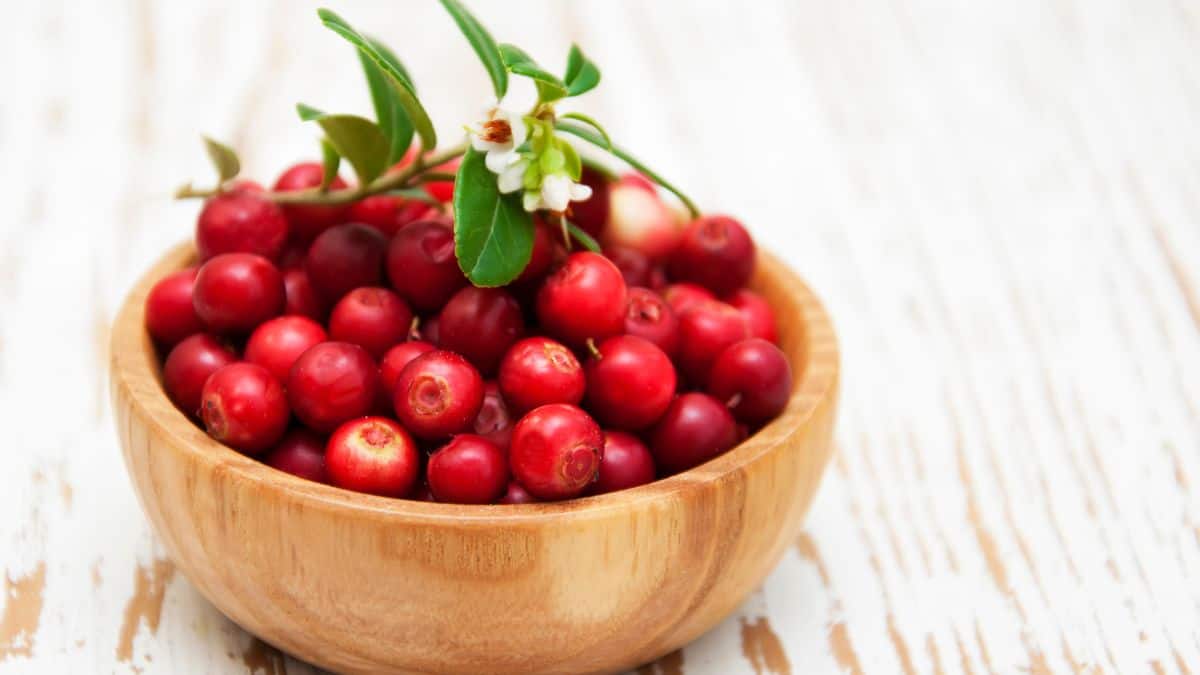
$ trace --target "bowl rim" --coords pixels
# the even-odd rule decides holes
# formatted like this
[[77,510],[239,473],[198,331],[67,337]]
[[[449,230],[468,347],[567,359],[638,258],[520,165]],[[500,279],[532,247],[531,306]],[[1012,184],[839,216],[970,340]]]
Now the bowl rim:
[[126,297],[114,321],[111,340],[111,383],[115,394],[118,387],[128,396],[130,416],[137,415],[175,452],[184,454],[209,471],[216,471],[272,491],[294,503],[303,502],[305,507],[361,516],[440,525],[536,525],[563,519],[597,518],[635,506],[647,506],[730,479],[782,445],[791,436],[806,427],[814,412],[836,392],[839,376],[839,346],[828,313],[810,288],[780,260],[759,249],[754,280],[766,275],[777,277],[777,284],[790,290],[786,310],[797,313],[803,337],[794,349],[787,350],[790,363],[804,363],[784,412],[734,448],[692,469],[630,489],[563,501],[526,504],[458,505],[370,495],[310,481],[271,467],[255,457],[247,456],[212,439],[169,401],[162,387],[158,351],[143,327],[145,298],[155,282],[195,261],[195,249],[189,241],[175,246],[142,275]]

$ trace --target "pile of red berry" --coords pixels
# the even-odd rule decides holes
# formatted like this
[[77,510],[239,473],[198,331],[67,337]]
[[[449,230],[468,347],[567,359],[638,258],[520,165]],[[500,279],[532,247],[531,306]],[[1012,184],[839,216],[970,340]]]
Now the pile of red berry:
[[[685,224],[644,179],[633,175],[615,181],[585,169],[594,197],[575,205],[573,221],[606,245],[605,253],[571,252],[556,226],[538,223],[530,262],[516,282],[500,289],[471,286],[457,265],[452,224],[438,207],[410,197],[377,194],[347,206],[274,203],[253,183],[239,181],[205,203],[195,231],[200,264],[160,280],[146,299],[146,328],[166,356],[162,371],[165,390],[180,410],[199,419],[213,438],[286,472],[353,490],[387,496],[472,504],[558,500],[628,488],[691,468],[724,452],[784,409],[791,391],[791,368],[776,344],[775,318],[765,299],[744,287],[754,268],[755,246],[740,222],[725,216],[706,216]],[[300,163],[280,176],[274,191],[306,189],[321,185],[321,165]],[[452,183],[429,183],[426,189],[435,199],[450,200]]]

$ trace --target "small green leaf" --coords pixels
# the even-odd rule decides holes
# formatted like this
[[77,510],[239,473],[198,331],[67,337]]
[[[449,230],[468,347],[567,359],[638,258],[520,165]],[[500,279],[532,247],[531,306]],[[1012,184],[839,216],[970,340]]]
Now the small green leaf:
[[350,42],[366,55],[390,78],[398,100],[411,120],[424,148],[431,149],[437,146],[436,132],[429,116],[417,97],[413,85],[404,72],[380,53],[369,40],[359,33],[339,16],[330,10],[323,8],[317,11],[324,25]]
[[326,191],[337,176],[340,164],[341,156],[328,138],[322,138],[321,142],[323,174],[322,181],[320,187],[321,191]]
[[557,139],[557,149],[564,155],[564,162],[563,164],[567,174],[575,181],[579,181],[581,177],[582,166],[582,162],[578,152],[571,143],[561,139]]
[[585,231],[576,225],[564,219],[564,223],[570,235],[585,248],[590,251],[598,253],[602,251],[598,242],[590,235]]
[[527,265],[531,257],[534,234],[532,216],[522,208],[520,192],[505,194],[499,193],[496,176],[485,166],[485,155],[471,148],[464,157],[458,171],[453,203],[455,222],[455,250],[459,265],[470,281],[477,286],[501,286],[514,280]]
[[611,139],[605,129],[595,120],[589,116],[576,112],[571,112],[558,116],[562,119],[571,119],[579,121],[592,127],[595,131],[599,133],[605,144],[602,149],[611,151],[612,147]]
[[[359,56],[368,85],[379,126],[389,140],[388,164],[394,164],[400,160],[411,145],[414,134],[414,126],[408,115],[391,79],[364,51],[360,50]],[[407,72],[394,53],[381,43],[371,38],[367,38],[369,42],[383,58],[408,78]]]
[[218,174],[218,185],[222,184],[236,176],[240,171],[240,162],[236,153],[232,148],[208,137],[203,137],[207,153]]
[[584,56],[578,45],[573,43],[569,53],[567,68],[564,79],[567,89],[567,96],[578,96],[594,88],[599,84],[601,77],[598,67]]
[[326,138],[334,151],[348,161],[354,169],[361,185],[366,185],[384,172],[388,166],[388,140],[378,125],[371,121],[358,116],[343,114],[325,114],[309,106],[298,104],[297,109],[303,120],[317,122],[325,132]]
[[699,217],[701,212],[694,202],[680,190],[659,175],[636,158],[620,147],[606,143],[603,137],[591,129],[566,121],[561,120],[555,125],[558,130],[578,137],[608,151],[645,175],[656,183],[677,196],[683,203],[693,218]]
[[441,0],[443,6],[452,17],[481,61],[491,80],[497,100],[501,99],[506,93],[508,84],[507,72],[494,39],[464,5],[456,0]]
[[537,88],[540,102],[551,102],[567,96],[567,88],[559,78],[541,68],[529,55],[519,48],[510,44],[501,44],[499,47],[501,58],[509,71],[533,79]]

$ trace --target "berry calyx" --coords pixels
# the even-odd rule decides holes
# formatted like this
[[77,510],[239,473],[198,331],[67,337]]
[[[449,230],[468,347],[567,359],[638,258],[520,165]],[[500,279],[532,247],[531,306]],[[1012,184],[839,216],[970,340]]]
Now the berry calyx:
[[653,343],[669,356],[673,357],[677,353],[680,339],[678,318],[666,301],[657,293],[647,288],[633,287],[628,290],[628,305],[625,318],[624,330],[626,334],[643,338]]
[[483,396],[483,381],[478,371],[463,357],[453,352],[439,350],[426,353],[412,360],[401,372],[396,384],[393,398],[396,415],[413,434],[424,439],[433,440],[446,437],[466,430],[474,420],[482,404]]

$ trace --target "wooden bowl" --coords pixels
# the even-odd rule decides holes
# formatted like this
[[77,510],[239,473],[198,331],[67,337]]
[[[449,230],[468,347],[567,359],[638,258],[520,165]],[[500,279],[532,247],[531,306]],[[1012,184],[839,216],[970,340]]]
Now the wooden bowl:
[[838,350],[829,318],[810,290],[778,260],[762,254],[753,285],[778,312],[781,345],[797,374],[793,395],[784,414],[733,450],[695,469],[636,489],[554,504],[479,506],[447,505],[374,497],[311,482],[280,472],[215,442],[170,404],[161,387],[159,360],[143,326],[143,302],[154,281],[194,260],[191,245],[180,245],[149,271],[129,294],[113,329],[111,390],[125,462],[142,506],[174,562],[196,588],[234,622],[275,646],[321,667],[348,673],[602,673],[622,671],[675,650],[713,627],[759,585],[795,537],[829,458],[838,382]]

